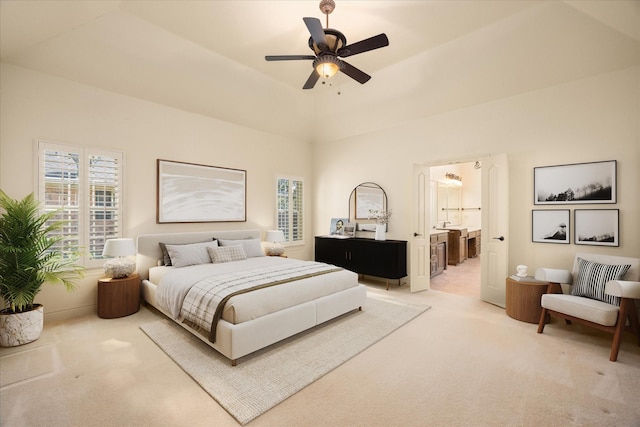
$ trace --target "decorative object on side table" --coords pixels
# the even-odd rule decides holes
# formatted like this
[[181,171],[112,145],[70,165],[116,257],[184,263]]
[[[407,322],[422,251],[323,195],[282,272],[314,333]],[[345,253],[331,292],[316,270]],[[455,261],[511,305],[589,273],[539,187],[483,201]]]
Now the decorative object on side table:
[[347,218],[333,218],[331,219],[330,230],[330,234],[336,236],[340,236],[344,235],[344,226],[349,223],[349,219]]
[[284,247],[279,243],[285,240],[283,230],[268,230],[265,235],[265,241],[271,243],[271,245],[267,246],[266,251],[267,255],[272,256],[282,256],[284,253]]
[[0,189],[0,207],[4,211],[0,216],[0,297],[8,306],[0,311],[0,345],[4,347],[16,346],[29,343],[39,338],[43,327],[43,306],[33,302],[45,282],[54,283],[60,282],[70,291],[76,287],[72,280],[82,277],[84,268],[76,263],[78,255],[74,252],[64,254],[57,249],[64,236],[57,233],[66,225],[66,221],[56,221],[58,211],[53,211],[40,214],[39,205],[33,193],[20,200],[12,199]]
[[118,238],[114,239],[108,239],[105,244],[103,251],[103,257],[114,257],[114,258],[106,261],[104,265],[104,271],[106,276],[112,278],[124,278],[130,275],[135,271],[136,263],[127,257],[137,254],[133,239],[129,238]]
[[527,277],[527,273],[528,267],[525,265],[521,264],[516,266],[517,274],[515,274],[519,277]]
[[374,219],[376,223],[375,240],[386,240],[386,235],[385,237],[386,232],[387,224],[392,213],[392,210],[375,210],[371,209],[373,210],[369,210],[369,219]]

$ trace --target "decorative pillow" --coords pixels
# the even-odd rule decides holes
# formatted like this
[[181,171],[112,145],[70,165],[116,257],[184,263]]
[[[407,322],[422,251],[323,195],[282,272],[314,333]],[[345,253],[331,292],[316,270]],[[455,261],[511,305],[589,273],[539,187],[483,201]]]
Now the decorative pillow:
[[578,272],[576,280],[572,287],[571,292],[572,295],[581,296],[602,301],[614,305],[620,306],[620,298],[606,294],[604,293],[606,283],[611,280],[620,280],[627,272],[631,266],[630,264],[624,265],[615,265],[603,264],[578,258]]
[[213,263],[224,263],[228,262],[239,261],[247,259],[244,249],[241,245],[231,245],[233,246],[217,247],[212,247],[206,248]]
[[265,256],[264,252],[261,245],[260,239],[254,238],[256,239],[244,239],[234,240],[218,239],[221,246],[241,245],[243,248],[247,257],[248,258]]
[[207,250],[208,247],[217,247],[219,242],[213,241],[180,245],[173,245],[167,244],[165,245],[171,259],[171,264],[175,267],[181,267],[207,263],[211,263],[211,259]]
[[[167,244],[165,243],[160,242],[159,245],[162,252],[163,257],[162,258],[162,265],[169,266],[173,265],[172,264],[171,259],[168,251],[166,247]],[[181,245],[197,243],[202,243],[200,242],[192,242],[188,243],[183,243],[169,244],[172,245]],[[205,241],[206,243],[211,242],[209,241]]]

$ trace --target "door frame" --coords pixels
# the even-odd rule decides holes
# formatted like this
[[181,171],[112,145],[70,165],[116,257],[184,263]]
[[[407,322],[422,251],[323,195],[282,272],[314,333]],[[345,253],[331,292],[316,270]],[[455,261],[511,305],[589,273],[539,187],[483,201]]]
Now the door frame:
[[[490,202],[488,196],[499,197],[502,214],[492,218],[493,229],[483,230],[485,224],[489,224],[492,208],[483,206],[481,212],[481,245],[484,253],[493,252],[493,243],[501,244],[501,249],[497,255],[485,256],[481,258],[481,300],[503,307],[505,299],[505,278],[508,272],[508,239],[506,239],[509,225],[508,220],[508,158],[505,152],[494,155],[489,155],[478,158],[459,158],[436,162],[414,163],[412,177],[412,226],[410,244],[411,258],[411,292],[426,290],[430,289],[430,277],[420,279],[415,287],[413,284],[417,266],[415,266],[417,254],[423,253],[425,249],[418,246],[423,243],[419,238],[428,236],[414,236],[413,233],[420,233],[419,221],[424,221],[429,227],[431,211],[426,212],[424,216],[419,215],[418,208],[422,197],[431,200],[430,171],[432,167],[446,166],[452,164],[481,162],[481,166],[492,165],[494,159],[502,159],[504,164],[498,182],[487,179],[483,170],[481,187],[483,205]],[[419,185],[417,178],[421,172],[429,172],[428,185]],[[506,240],[496,241],[489,234],[496,232],[497,229]],[[496,189],[490,190],[487,186],[491,185],[503,185],[499,193]],[[423,195],[418,196],[418,192],[421,187],[424,191]],[[490,265],[489,258],[494,258]],[[428,234],[428,226],[424,231]],[[488,288],[492,292],[487,292]]]

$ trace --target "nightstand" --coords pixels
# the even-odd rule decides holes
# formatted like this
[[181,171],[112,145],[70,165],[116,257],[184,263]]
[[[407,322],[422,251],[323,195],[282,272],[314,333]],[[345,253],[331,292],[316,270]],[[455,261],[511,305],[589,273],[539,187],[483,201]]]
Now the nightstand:
[[102,318],[114,318],[123,317],[135,313],[139,310],[140,302],[140,295],[141,291],[140,286],[141,281],[139,274],[135,273],[127,277],[118,279],[112,278],[103,278],[98,280],[98,302],[97,306],[98,316]]
[[530,323],[537,323],[539,322],[542,309],[541,304],[541,296],[547,292],[548,282],[537,281],[532,277],[518,280],[508,277],[506,280],[506,314],[514,319]]

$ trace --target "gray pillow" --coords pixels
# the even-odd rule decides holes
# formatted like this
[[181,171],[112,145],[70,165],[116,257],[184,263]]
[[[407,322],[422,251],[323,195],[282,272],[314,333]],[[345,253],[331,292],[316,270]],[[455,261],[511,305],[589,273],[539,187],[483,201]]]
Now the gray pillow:
[[[170,256],[166,248],[167,243],[164,243],[160,242],[159,244],[163,257],[162,262],[163,260],[163,265],[167,266],[171,266],[172,265]],[[195,243],[199,243],[210,242],[210,240],[206,240],[208,241],[199,242],[179,243],[170,243],[170,245],[182,245]],[[215,239],[212,240],[215,241]]]
[[243,248],[247,257],[248,258],[266,256],[262,248],[260,239],[255,238],[255,239],[249,238],[251,239],[241,239],[235,240],[221,239],[217,239],[221,246],[241,245]]
[[214,241],[209,241],[207,242],[178,245],[173,245],[167,244],[165,245],[171,259],[172,266],[177,267],[181,267],[200,264],[211,263],[211,259],[208,252],[208,248],[218,247],[218,242]]

